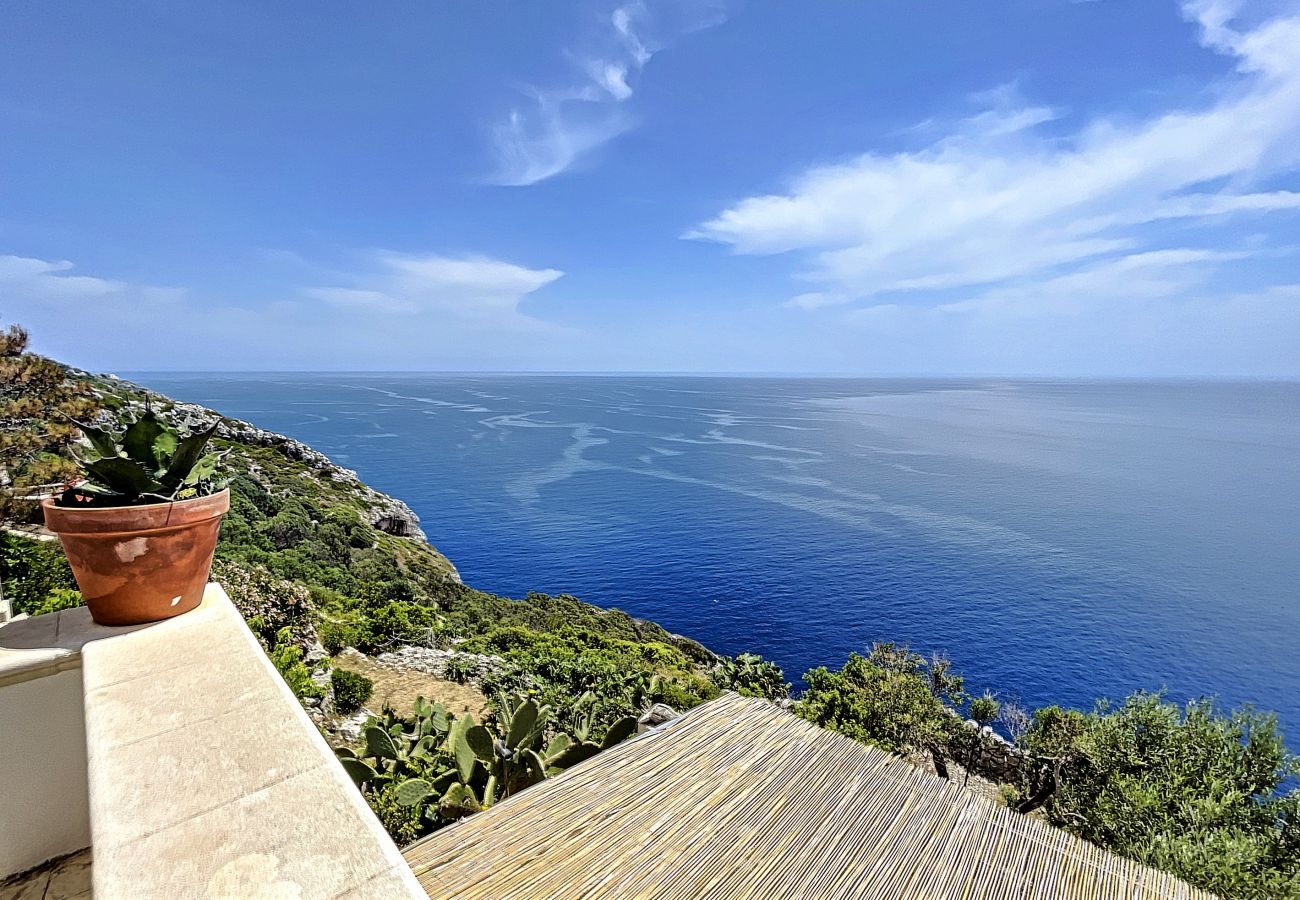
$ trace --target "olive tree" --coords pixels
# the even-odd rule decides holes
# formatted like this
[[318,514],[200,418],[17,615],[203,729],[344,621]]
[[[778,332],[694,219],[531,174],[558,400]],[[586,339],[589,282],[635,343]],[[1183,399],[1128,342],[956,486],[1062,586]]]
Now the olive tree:
[[1290,897],[1300,895],[1300,792],[1293,788],[1300,768],[1285,747],[1274,716],[1247,709],[1224,713],[1210,700],[1193,701],[1182,708],[1153,693],[1136,693],[1118,707],[1102,702],[1090,713],[1051,706],[1037,711],[1020,743],[1032,760],[1019,807],[1024,812],[1040,807],[1050,821],[1117,853],[1170,872],[1225,897]]

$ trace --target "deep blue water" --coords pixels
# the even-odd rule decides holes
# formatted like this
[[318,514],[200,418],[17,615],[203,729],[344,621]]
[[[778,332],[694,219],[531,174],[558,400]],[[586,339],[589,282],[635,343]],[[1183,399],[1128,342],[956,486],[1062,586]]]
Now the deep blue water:
[[432,541],[455,562],[467,583],[496,593],[565,592],[644,616],[728,654],[752,649],[780,662],[791,678],[884,638],[948,652],[975,691],[989,688],[1031,706],[1054,702],[1089,707],[1093,698],[1164,686],[1178,700],[1206,694],[1277,710],[1300,744],[1300,384],[394,375],[152,375],[133,376],[150,387],[303,440],[414,507]]

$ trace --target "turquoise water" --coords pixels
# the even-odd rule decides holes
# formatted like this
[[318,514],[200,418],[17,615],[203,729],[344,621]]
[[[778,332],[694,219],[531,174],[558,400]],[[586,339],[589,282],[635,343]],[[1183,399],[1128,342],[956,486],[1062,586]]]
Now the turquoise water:
[[727,653],[753,649],[782,663],[791,678],[884,638],[948,652],[975,690],[990,689],[1029,705],[1059,702],[1087,706],[1096,697],[1164,686],[1178,699],[1208,694],[1278,710],[1300,744],[1300,385],[1196,383],[292,374],[134,375],[142,384],[305,441],[414,507],[431,539],[475,586],[498,593],[566,592],[645,616]]

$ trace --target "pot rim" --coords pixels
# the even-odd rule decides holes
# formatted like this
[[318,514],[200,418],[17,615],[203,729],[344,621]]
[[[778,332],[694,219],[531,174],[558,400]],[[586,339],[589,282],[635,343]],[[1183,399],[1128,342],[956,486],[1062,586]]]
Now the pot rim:
[[83,508],[57,506],[53,497],[42,500],[41,506],[47,528],[58,534],[121,534],[182,527],[220,517],[228,511],[230,506],[229,487],[213,494],[180,500],[125,506]]

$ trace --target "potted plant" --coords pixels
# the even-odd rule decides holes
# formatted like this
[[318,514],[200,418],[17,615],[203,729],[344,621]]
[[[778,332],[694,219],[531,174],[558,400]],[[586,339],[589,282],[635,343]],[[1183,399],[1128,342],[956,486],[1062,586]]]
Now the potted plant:
[[85,479],[41,503],[47,527],[58,535],[92,617],[100,625],[126,625],[157,621],[187,612],[200,604],[209,573],[223,516],[229,508],[229,490],[217,478],[222,454],[205,451],[220,422],[184,437],[161,421],[147,406],[143,414],[120,434],[76,422],[97,455],[92,458],[76,457]]

